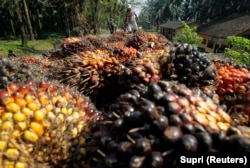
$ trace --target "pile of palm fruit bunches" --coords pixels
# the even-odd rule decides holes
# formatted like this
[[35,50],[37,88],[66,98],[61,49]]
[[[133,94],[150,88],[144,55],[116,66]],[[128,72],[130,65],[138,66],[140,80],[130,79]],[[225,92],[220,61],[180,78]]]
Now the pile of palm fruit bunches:
[[183,43],[173,43],[169,41],[162,35],[141,31],[133,35],[118,31],[105,38],[97,35],[87,35],[83,37],[74,37],[66,38],[62,44],[38,57],[34,56],[21,56],[12,59],[0,58],[0,167],[7,168],[34,168],[38,167],[59,168],[73,167],[77,168],[112,167],[145,168],[159,168],[169,166],[175,166],[177,154],[181,152],[250,152],[250,133],[249,129],[250,105],[250,73],[248,67],[236,64],[231,60],[224,58],[215,60],[207,57],[206,53],[199,52],[197,48],[189,44]]

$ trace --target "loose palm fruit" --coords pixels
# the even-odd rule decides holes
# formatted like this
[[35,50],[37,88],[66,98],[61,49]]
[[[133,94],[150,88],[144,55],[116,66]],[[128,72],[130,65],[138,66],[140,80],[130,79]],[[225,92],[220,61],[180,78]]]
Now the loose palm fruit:
[[[8,167],[23,168],[34,167],[57,166],[61,167],[81,160],[85,153],[83,145],[84,145],[85,141],[79,140],[83,138],[81,134],[88,126],[89,121],[95,121],[97,112],[95,108],[89,100],[78,92],[73,91],[66,87],[56,82],[47,82],[43,81],[42,83],[29,81],[27,83],[18,85],[14,83],[10,83],[6,92],[0,96],[1,105],[0,106],[2,110],[0,117],[0,167]],[[75,156],[79,154],[76,158]]]

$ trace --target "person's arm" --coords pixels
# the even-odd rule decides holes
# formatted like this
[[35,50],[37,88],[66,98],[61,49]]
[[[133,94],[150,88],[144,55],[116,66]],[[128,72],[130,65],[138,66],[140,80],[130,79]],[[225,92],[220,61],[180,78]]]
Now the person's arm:
[[134,10],[134,14],[137,21],[139,22],[139,19],[136,13],[135,12]]
[[136,18],[137,20],[138,18],[138,17],[135,11],[134,10],[134,14]]
[[125,14],[124,23],[127,23],[127,11]]

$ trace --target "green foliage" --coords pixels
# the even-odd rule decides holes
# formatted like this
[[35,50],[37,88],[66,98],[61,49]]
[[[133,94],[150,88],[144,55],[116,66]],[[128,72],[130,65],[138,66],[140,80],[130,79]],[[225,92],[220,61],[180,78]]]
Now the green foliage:
[[49,50],[54,49],[55,46],[62,43],[63,39],[64,38],[58,37],[54,37],[52,38],[44,39],[33,41],[28,41],[28,45],[27,47],[23,47],[20,45],[20,41],[19,39],[13,40],[0,40],[0,56],[7,57],[8,53],[8,50],[12,50],[17,56],[30,55],[32,56],[41,55],[45,52]]
[[240,64],[244,64],[248,66],[250,66],[250,40],[243,37],[235,36],[228,36],[226,40],[227,40],[228,44],[229,44],[233,47],[229,48],[225,48],[224,54],[225,52],[226,57],[231,58],[237,63]]
[[197,27],[192,27],[192,28],[188,26],[188,24],[186,22],[182,21],[183,28],[182,29],[181,33],[178,35],[174,37],[174,42],[179,42],[193,44],[191,45],[197,46],[200,41],[201,43],[202,38],[198,36],[197,32],[195,31],[197,31]]
[[[185,20],[189,20],[193,19],[200,22],[206,22],[209,18],[210,20],[221,17],[226,17],[234,13],[247,13],[250,9],[250,5],[249,0],[212,0],[147,0],[143,6],[143,14],[148,15],[149,20],[152,25],[156,23],[155,16],[159,15],[159,22],[162,23],[168,20],[174,20],[178,19]],[[143,17],[146,18],[146,16]]]

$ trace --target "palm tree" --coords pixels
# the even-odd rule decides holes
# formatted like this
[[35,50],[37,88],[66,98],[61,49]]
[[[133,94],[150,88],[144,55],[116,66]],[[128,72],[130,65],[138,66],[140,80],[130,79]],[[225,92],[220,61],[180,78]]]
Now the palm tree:
[[29,10],[26,0],[22,0],[22,2],[26,18],[29,32],[30,36],[30,40],[35,40],[34,33],[33,32],[33,28],[31,23]]

